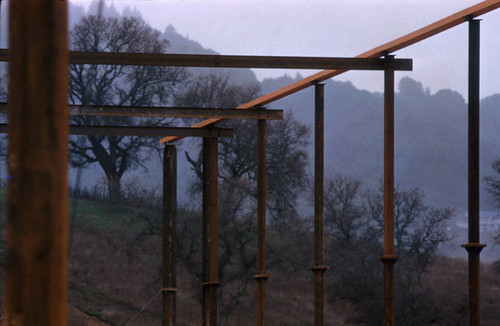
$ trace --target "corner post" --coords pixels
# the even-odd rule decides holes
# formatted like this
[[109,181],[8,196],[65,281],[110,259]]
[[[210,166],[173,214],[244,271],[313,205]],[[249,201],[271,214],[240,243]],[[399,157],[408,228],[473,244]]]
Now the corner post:
[[66,325],[67,317],[68,195],[67,177],[68,159],[68,76],[67,1],[11,1],[9,5],[9,38],[10,42],[9,65],[9,140],[8,149],[9,180],[7,187],[7,217],[6,296],[5,304],[6,318],[5,325]]

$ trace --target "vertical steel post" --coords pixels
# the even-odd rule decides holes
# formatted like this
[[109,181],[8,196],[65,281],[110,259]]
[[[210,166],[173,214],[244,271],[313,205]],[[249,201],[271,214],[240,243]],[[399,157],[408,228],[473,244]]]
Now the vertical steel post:
[[384,72],[384,255],[380,258],[384,265],[384,326],[394,326],[394,265],[397,259],[395,255],[394,242],[394,69],[390,63],[395,56],[386,55],[386,68]]
[[9,178],[7,190],[7,247],[5,325],[66,325],[68,230],[68,193],[67,184],[68,148],[68,109],[67,105],[68,83],[67,1],[12,1],[9,5],[9,47],[9,132],[8,157]]
[[320,326],[324,325],[324,274],[328,267],[324,266],[324,84],[315,84],[315,158],[314,162],[315,166],[314,183],[314,214],[315,218],[314,223],[314,265],[311,269],[314,274],[314,326]]
[[257,165],[258,169],[257,174],[257,254],[257,273],[254,277],[257,282],[257,305],[256,309],[257,315],[257,325],[262,326],[266,325],[266,282],[269,276],[266,273],[266,186],[267,182],[266,177],[266,120],[258,120],[257,158]]
[[163,167],[163,270],[164,268],[162,285],[163,289],[163,326],[174,326],[176,322],[176,252],[175,248],[176,234],[177,204],[177,154],[175,145],[166,145],[164,150]]
[[218,138],[214,137],[203,138],[203,229],[202,240],[203,252],[202,307],[202,317],[204,326],[217,326],[218,324],[218,268]]
[[479,214],[480,209],[479,205],[480,193],[479,156],[480,130],[479,126],[480,106],[479,87],[480,65],[480,20],[469,19],[469,78],[468,123],[468,239],[469,243],[463,246],[467,250],[469,258],[468,267],[469,316],[469,326],[480,326],[480,251],[486,246],[480,243]]

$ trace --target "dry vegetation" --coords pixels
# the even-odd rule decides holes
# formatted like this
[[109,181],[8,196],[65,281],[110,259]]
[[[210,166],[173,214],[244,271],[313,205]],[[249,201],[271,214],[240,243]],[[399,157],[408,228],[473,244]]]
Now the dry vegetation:
[[[126,325],[146,303],[160,290],[161,240],[156,236],[149,236],[131,246],[134,234],[130,230],[137,229],[137,225],[132,224],[131,213],[121,209],[117,211],[108,207],[107,218],[116,222],[108,224],[102,223],[90,216],[79,215],[72,246],[70,269],[70,319],[72,325],[82,325],[82,315],[74,310],[83,312],[102,322],[112,325]],[[269,325],[311,325],[313,313],[312,286],[312,274],[306,265],[296,271],[274,269],[270,271],[271,277],[268,282],[267,305]],[[456,325],[466,325],[467,261],[443,258],[436,261],[424,276],[423,282],[436,290],[434,294],[442,299],[442,314],[456,314]],[[178,271],[178,325],[195,325],[200,323],[200,307],[188,271],[181,265]],[[483,264],[482,269],[482,326],[497,325],[500,318],[499,299],[500,275],[494,272],[489,264]],[[254,325],[255,297],[254,287],[251,283],[236,310],[229,318],[228,325]],[[356,325],[348,322],[356,315],[356,310],[349,303],[327,298],[325,313],[329,325]],[[160,325],[161,293],[151,301],[149,306],[128,325]],[[329,277],[332,273],[327,272],[326,277],[327,282],[333,281]]]
[[[69,325],[129,325],[161,325],[161,293],[155,296],[160,288],[161,252],[161,239],[155,235],[143,237],[138,242],[135,235],[141,228],[133,218],[133,212],[121,207],[112,207],[107,204],[81,200],[71,244],[69,295]],[[312,325],[313,308],[312,291],[312,274],[306,265],[295,270],[275,268],[269,271],[272,277],[268,280],[267,307],[269,325],[277,326]],[[433,295],[442,298],[442,314],[456,314],[456,325],[466,325],[467,298],[467,261],[443,258],[436,261],[425,275],[422,281],[434,289]],[[482,264],[482,326],[498,325],[500,318],[500,275],[493,270],[490,264]],[[178,271],[178,325],[200,325],[200,306],[188,271],[181,265]],[[328,293],[324,311],[329,325],[361,325],[347,322],[355,319],[357,312],[350,303],[332,299],[332,293]],[[232,316],[228,320],[228,325],[255,325],[255,293],[252,281]],[[3,268],[0,274],[0,287],[3,291],[5,284]],[[333,272],[326,272],[326,281],[331,284]],[[132,320],[139,310],[154,297],[151,303]],[[225,289],[230,290],[235,284]]]

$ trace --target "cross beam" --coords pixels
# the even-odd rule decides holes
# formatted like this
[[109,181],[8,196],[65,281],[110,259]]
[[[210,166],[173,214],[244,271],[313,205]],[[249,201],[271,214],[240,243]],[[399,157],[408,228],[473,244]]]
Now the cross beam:
[[[154,117],[198,118],[242,119],[283,120],[283,110],[251,109],[244,110],[232,108],[209,108],[187,107],[141,107],[119,106],[86,106],[79,105],[75,106],[69,106],[70,110],[70,115],[110,116]],[[7,113],[7,107],[8,103],[0,103],[0,113]]]
[[[376,58],[355,58],[333,57],[303,57],[281,56],[253,56],[231,55],[204,55],[182,54],[174,54],[126,53],[102,52],[86,52],[70,51],[69,56],[69,64],[76,64],[130,65],[141,66],[171,66],[194,67],[231,68],[254,68],[277,69],[329,69],[352,70],[383,70],[385,66],[383,60]],[[397,59],[394,63],[394,70],[404,70],[408,71],[412,69],[412,59]],[[8,61],[8,50],[4,49],[0,51],[0,61]]]
[[70,106],[70,115],[88,115],[111,116],[123,116],[146,117],[166,117],[189,118],[212,118],[235,119],[253,119],[276,120],[283,120],[283,110],[275,110],[257,109],[245,110],[230,108],[208,108],[186,107],[141,107],[89,106]]
[[[77,135],[96,135],[119,136],[133,136],[156,137],[172,136],[187,137],[234,137],[234,129],[222,128],[201,128],[177,127],[143,127],[121,126],[70,126],[70,134]],[[0,124],[0,133],[7,133],[7,124]]]

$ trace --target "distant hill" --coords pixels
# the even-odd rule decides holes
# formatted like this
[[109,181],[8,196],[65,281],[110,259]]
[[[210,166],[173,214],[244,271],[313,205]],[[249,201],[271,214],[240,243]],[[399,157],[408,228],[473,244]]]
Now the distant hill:
[[[162,36],[169,41],[170,45],[168,48],[168,53],[189,54],[219,54],[219,53],[211,49],[204,48],[201,44],[179,34],[171,24],[165,30]],[[230,81],[237,84],[245,84],[256,83],[258,82],[255,75],[252,70],[248,69],[211,68],[188,68],[189,71],[195,75],[200,75],[207,74],[211,72],[214,72],[227,75]]]
[[[419,187],[425,191],[428,203],[437,206],[467,207],[467,105],[463,97],[458,93],[447,89],[431,94],[423,88],[422,84],[406,76],[399,83],[395,99],[395,182],[404,187]],[[378,187],[383,176],[383,95],[358,89],[349,82],[329,80],[325,84],[325,162],[327,174],[341,173],[361,179],[367,187]],[[481,100],[481,177],[492,174],[491,164],[494,159],[500,157],[500,139],[497,134],[500,123],[500,95],[495,95]],[[293,111],[295,117],[312,127],[314,114],[314,96],[312,87],[273,103],[272,107]],[[295,77],[285,76],[274,79],[267,79],[262,82],[263,92],[268,93],[302,78],[299,74]],[[491,207],[488,194],[483,188],[481,194],[483,209]],[[310,145],[311,156],[314,148]]]

